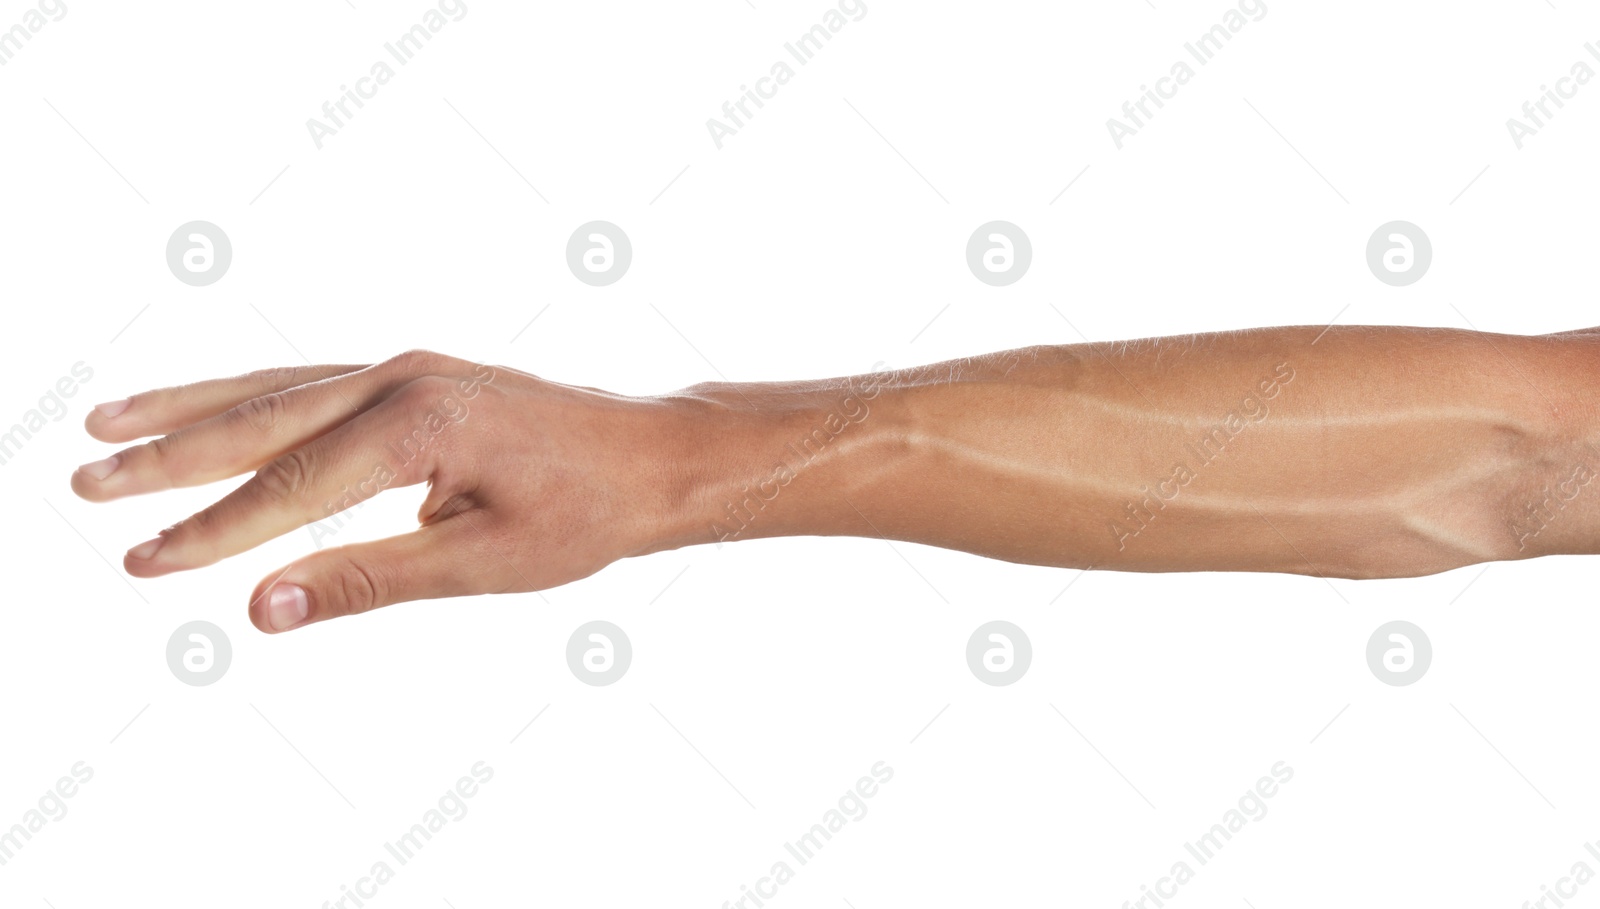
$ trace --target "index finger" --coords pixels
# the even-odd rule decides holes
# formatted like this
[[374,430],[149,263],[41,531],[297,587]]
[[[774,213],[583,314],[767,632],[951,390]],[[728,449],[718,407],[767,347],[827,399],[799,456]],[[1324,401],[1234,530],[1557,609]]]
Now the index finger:
[[226,411],[249,399],[365,369],[366,365],[310,365],[259,370],[237,376],[151,390],[120,400],[96,405],[85,418],[85,428],[92,437],[104,442],[124,442],[150,436],[165,435]]

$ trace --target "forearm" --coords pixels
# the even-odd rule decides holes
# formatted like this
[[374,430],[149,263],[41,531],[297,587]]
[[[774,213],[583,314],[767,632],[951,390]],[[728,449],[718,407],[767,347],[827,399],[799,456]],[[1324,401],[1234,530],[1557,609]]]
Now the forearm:
[[698,437],[662,547],[783,535],[882,535],[1028,563],[1124,570],[1265,570],[1362,577],[1424,574],[1485,560],[1600,550],[1600,459],[1594,393],[1600,374],[1600,338],[1590,332],[1528,338],[1434,329],[1298,327],[1130,342],[1026,349],[909,370],[818,382],[700,386],[685,393]]

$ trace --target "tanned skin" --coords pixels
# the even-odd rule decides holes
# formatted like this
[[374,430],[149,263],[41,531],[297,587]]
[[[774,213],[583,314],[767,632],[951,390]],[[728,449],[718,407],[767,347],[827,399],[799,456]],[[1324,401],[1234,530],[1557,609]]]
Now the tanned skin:
[[691,545],[793,535],[848,535],[918,542],[1022,563],[1125,571],[1272,571],[1355,578],[1418,576],[1487,561],[1600,551],[1600,328],[1537,336],[1398,327],[1286,327],[1122,342],[1026,348],[904,370],[804,382],[703,384],[654,397],[628,397],[417,350],[378,364],[276,369],[147,392],[95,408],[85,423],[96,440],[135,444],[73,473],[76,494],[97,502],[254,474],[225,498],[128,551],[125,569],[141,579],[207,566],[340,511],[390,487],[429,484],[415,532],[311,553],[259,582],[249,598],[252,622],[271,633],[414,599],[547,589],[587,576],[620,558]]

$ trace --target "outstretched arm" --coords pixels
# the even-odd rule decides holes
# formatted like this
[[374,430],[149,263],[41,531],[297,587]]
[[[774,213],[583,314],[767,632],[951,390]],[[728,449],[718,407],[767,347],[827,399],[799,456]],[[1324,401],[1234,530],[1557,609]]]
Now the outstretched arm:
[[[810,534],[883,535],[1028,563],[1138,571],[1257,570],[1354,577],[1417,576],[1482,561],[1600,550],[1600,487],[1581,496],[1600,465],[1600,412],[1593,397],[1600,377],[1600,334],[1593,331],[1529,338],[1440,329],[1299,327],[1021,350],[812,387],[735,386],[695,389],[734,413],[761,413],[743,435],[760,441],[741,452],[748,489],[717,471],[698,499],[716,504],[705,518],[734,537]],[[809,461],[797,448],[831,412],[860,423],[836,435],[837,458]],[[763,498],[790,473],[797,474],[763,509]]]
[[787,383],[713,383],[644,399],[552,383],[521,372],[416,351],[376,365],[276,370],[151,392],[98,408],[87,420],[91,435],[113,443],[158,436],[74,473],[74,490],[95,502],[255,473],[225,499],[129,551],[125,567],[141,578],[204,566],[359,503],[393,485],[430,484],[416,533],[316,552],[262,581],[251,596],[252,621],[271,632],[410,599],[547,588],[586,576],[621,557],[702,543],[791,535],[885,536],[1027,563],[1136,571],[1253,570],[1372,577],[1421,575],[1486,560],[1600,551],[1600,409],[1600,329],[1524,338],[1435,328],[1294,327],[1123,342],[1042,347],[840,379]]

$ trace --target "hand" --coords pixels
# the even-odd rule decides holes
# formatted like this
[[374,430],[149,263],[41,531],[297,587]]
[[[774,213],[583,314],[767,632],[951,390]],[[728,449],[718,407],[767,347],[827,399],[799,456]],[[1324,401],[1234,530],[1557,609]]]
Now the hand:
[[482,366],[434,353],[413,351],[376,365],[277,369],[158,390],[95,408],[85,422],[89,434],[106,443],[160,436],[78,469],[71,479],[75,493],[94,502],[213,482],[252,471],[254,476],[221,500],[130,550],[123,561],[129,574],[143,579],[206,566],[362,502],[387,488],[428,483],[417,531],[388,539],[332,548],[303,557],[258,583],[250,600],[249,617],[261,631],[278,632],[403,601],[550,588],[588,575],[619,558],[660,548],[681,470],[688,399],[640,399],[552,383],[513,369]]

